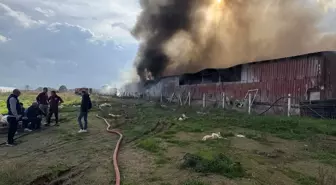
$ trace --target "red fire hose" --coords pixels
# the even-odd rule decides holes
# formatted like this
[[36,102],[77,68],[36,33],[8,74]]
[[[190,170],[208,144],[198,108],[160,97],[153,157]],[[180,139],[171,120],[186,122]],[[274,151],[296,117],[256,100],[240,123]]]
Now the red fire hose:
[[123,138],[123,136],[119,131],[110,129],[111,126],[108,121],[104,118],[98,115],[96,115],[96,117],[104,120],[107,126],[106,130],[107,132],[119,135],[119,140],[117,142],[113,155],[113,162],[115,173],[115,183],[116,181],[115,185],[120,185],[120,173],[118,165],[118,163],[117,159],[120,146],[121,142]]

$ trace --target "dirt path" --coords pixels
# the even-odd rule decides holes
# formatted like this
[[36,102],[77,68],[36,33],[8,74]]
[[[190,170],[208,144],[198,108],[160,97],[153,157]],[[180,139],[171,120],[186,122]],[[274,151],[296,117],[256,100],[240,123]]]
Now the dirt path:
[[111,163],[111,158],[114,147],[115,137],[105,132],[105,125],[99,120],[95,118],[94,113],[91,113],[89,121],[89,133],[81,134],[77,134],[78,128],[75,119],[61,123],[61,127],[52,127],[41,132],[31,134],[18,140],[19,145],[11,148],[4,147],[0,147],[0,173],[1,185],[21,185],[30,184],[34,185],[51,184],[72,184],[76,185],[89,184],[110,184],[113,180],[113,171]]

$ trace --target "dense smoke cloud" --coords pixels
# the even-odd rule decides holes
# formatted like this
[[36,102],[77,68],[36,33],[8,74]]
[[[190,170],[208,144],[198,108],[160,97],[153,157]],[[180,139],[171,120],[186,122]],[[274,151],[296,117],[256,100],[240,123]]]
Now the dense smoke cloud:
[[190,72],[194,72],[203,68],[219,67],[227,67],[242,63],[267,59],[296,55],[316,51],[336,49],[336,38],[334,34],[323,34],[319,28],[324,12],[318,5],[326,6],[327,0],[322,0],[318,3],[306,0],[183,0],[139,0],[143,10],[133,30],[133,34],[141,43],[136,61],[137,72],[142,80],[168,75]]

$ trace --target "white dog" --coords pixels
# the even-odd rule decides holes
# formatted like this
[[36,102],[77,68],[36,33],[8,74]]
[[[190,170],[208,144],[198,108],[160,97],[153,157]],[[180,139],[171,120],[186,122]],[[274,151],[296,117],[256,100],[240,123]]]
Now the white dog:
[[203,141],[205,141],[209,139],[219,139],[223,138],[220,133],[220,132],[216,133],[212,133],[211,135],[207,135],[202,138]]
[[189,118],[184,114],[181,115],[183,116],[178,119],[179,121],[183,121]]

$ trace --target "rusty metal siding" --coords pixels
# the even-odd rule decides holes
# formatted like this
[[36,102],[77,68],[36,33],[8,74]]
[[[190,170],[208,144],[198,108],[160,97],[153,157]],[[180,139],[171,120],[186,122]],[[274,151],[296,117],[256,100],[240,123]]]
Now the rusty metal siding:
[[322,68],[324,84],[323,82],[323,88],[325,99],[332,99],[336,98],[336,56],[336,52],[329,52],[324,55],[325,59],[325,62],[321,68]]
[[[321,65],[324,61],[324,57],[321,55],[315,54],[317,55],[311,55],[275,60],[267,62],[263,62],[243,65],[242,75],[241,73],[242,80],[238,82],[210,83],[205,84],[177,86],[173,87],[177,83],[171,83],[165,89],[167,95],[176,92],[185,92],[189,91],[193,95],[193,99],[202,99],[204,92],[213,98],[218,99],[221,97],[221,93],[224,92],[229,98],[240,99],[245,98],[248,91],[254,89],[258,89],[259,91],[256,101],[267,103],[275,102],[279,98],[286,96],[289,94],[296,98],[293,102],[298,104],[300,100],[307,100],[307,89],[319,87],[325,82],[321,78]],[[336,77],[333,83],[336,88]]]
[[324,58],[318,55],[314,56],[305,56],[271,61],[269,62],[256,63],[243,65],[243,72],[242,77],[244,77],[239,84],[225,84],[224,82],[222,89],[230,96],[237,98],[237,99],[245,97],[248,90],[255,89],[259,89],[259,101],[264,102],[272,102],[278,99],[278,98],[292,94],[292,96],[303,100],[307,98],[307,89],[312,88],[319,85],[321,75],[319,71],[320,62],[323,62]]
[[275,101],[279,98],[284,97],[290,94],[294,97],[293,103],[298,104],[300,100],[308,100],[308,89],[317,89],[321,90],[321,99],[336,98],[336,75],[332,74],[336,72],[336,55],[332,54],[316,53],[295,57],[242,65],[241,82],[210,83],[193,85],[179,85],[179,77],[168,77],[162,79],[151,88],[152,93],[157,96],[162,93],[165,97],[170,97],[173,93],[178,94],[186,94],[190,92],[194,100],[202,100],[203,94],[207,94],[209,99],[220,100],[223,92],[231,99],[241,99],[245,98],[248,91],[254,89],[258,89],[256,100],[257,101],[265,103],[271,103]]

